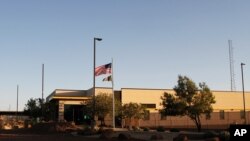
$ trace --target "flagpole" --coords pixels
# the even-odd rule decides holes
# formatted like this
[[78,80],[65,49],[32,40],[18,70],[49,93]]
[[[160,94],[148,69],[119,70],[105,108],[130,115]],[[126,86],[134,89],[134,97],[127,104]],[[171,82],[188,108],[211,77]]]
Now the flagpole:
[[115,99],[114,86],[114,79],[113,66],[113,57],[112,60],[111,64],[112,66],[111,65],[112,73],[112,77],[111,78],[112,82],[112,86],[113,98],[113,128],[115,128]]
[[95,105],[96,107],[95,96],[95,75],[96,61],[96,41],[102,41],[102,38],[94,38],[94,45],[93,54],[94,52],[93,57],[93,104],[92,119],[92,124],[93,128],[92,126],[93,130],[96,125],[95,118],[95,111],[96,113],[95,109],[96,111]]
[[94,38],[94,47],[93,62],[93,105],[92,118],[93,118],[92,121],[93,122],[92,125],[94,127],[92,127],[94,130],[95,118],[95,75],[96,61],[96,38]]
[[44,109],[44,104],[43,106],[44,102],[44,64],[42,64],[42,101],[41,105],[42,103],[41,108],[42,120],[44,120],[44,111],[43,113]]

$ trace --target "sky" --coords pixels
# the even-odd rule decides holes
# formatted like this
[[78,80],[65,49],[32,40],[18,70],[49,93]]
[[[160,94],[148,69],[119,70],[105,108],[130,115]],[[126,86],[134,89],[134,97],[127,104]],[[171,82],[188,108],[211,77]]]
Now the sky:
[[[246,91],[250,91],[250,13],[250,1],[245,0],[147,0],[72,0],[0,0],[0,110],[16,110],[17,85],[19,85],[19,110],[22,110],[29,98],[40,98],[42,94],[42,64],[45,65],[44,97],[46,97],[56,89],[68,89],[85,90],[93,87],[93,38],[98,37],[104,39],[96,43],[96,67],[108,63],[113,59],[114,83],[114,89],[119,90],[123,88],[139,88],[172,89],[177,83],[178,75],[185,75],[191,78],[195,83],[204,82],[213,90],[223,90],[230,91],[230,76],[228,40],[232,40],[236,90],[242,91],[241,71],[240,63],[244,61],[244,82]],[[111,87],[111,83],[101,81],[106,75],[96,76],[96,87]]]

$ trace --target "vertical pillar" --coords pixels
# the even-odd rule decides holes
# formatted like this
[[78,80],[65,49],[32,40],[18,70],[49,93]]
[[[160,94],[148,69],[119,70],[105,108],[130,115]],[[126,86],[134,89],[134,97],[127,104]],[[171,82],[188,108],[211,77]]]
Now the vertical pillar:
[[58,121],[64,121],[64,101],[59,101],[58,115]]

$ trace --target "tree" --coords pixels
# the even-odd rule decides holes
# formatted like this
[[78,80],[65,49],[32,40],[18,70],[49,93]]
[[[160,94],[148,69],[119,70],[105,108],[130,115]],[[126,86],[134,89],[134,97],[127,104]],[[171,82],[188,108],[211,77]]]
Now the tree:
[[215,102],[215,98],[207,85],[203,82],[204,83],[199,83],[199,89],[196,85],[192,80],[185,76],[179,76],[178,79],[177,85],[174,87],[175,95],[169,94],[171,93],[165,93],[162,97],[161,96],[163,109],[160,110],[160,113],[166,116],[168,115],[175,116],[179,115],[180,116],[187,116],[194,122],[196,126],[198,131],[201,131],[201,123],[200,118],[202,114],[209,116],[213,110],[212,104],[216,103]]
[[47,120],[54,119],[54,117],[53,116],[56,110],[55,108],[55,104],[53,103],[45,102],[40,98],[35,98],[37,99],[31,98],[27,101],[27,104],[25,104],[24,112],[32,118],[35,119],[39,117],[40,119]]
[[[94,114],[96,116],[98,116],[98,120],[99,118],[101,122],[101,126],[105,126],[105,119],[104,121],[105,117],[109,114],[112,115],[113,103],[112,105],[113,100],[112,95],[105,93],[101,93],[95,96],[95,108],[93,108],[94,104],[93,102],[94,102],[93,100],[89,101],[87,105],[87,108],[91,109],[95,109]],[[90,112],[89,114],[91,114]]]
[[41,112],[42,110],[42,119],[46,121],[52,120],[56,120],[57,119],[56,114],[57,111],[56,106],[57,106],[56,103],[50,102],[45,102],[43,103],[42,104],[43,108],[42,108]]
[[123,118],[128,118],[129,120],[129,129],[131,129],[131,124],[132,118],[136,119],[140,119],[144,118],[145,114],[146,116],[146,111],[145,106],[144,108],[141,104],[135,103],[129,102],[131,103],[124,104],[122,107],[122,112]]
[[30,116],[31,118],[35,118],[35,119],[39,117],[41,117],[41,108],[37,105],[39,105],[38,103],[38,99],[36,99],[30,98],[25,106],[24,111],[24,112]]
[[115,119],[116,125],[122,125],[122,117],[123,119],[122,114],[122,104],[120,100],[116,99],[115,100]]

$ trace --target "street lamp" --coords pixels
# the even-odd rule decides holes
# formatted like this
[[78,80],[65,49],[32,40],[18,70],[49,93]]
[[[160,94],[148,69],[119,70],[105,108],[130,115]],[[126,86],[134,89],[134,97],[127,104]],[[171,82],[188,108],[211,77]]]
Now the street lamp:
[[241,64],[241,68],[242,80],[242,84],[243,96],[243,100],[244,112],[243,110],[244,116],[244,124],[248,123],[247,122],[246,120],[246,116],[245,103],[245,96],[244,87],[244,83],[243,70],[243,66],[246,64],[242,63]]
[[94,48],[93,63],[93,113],[92,117],[93,115],[92,119],[93,117],[93,122],[95,122],[95,116],[94,118],[95,114],[95,75],[96,61],[96,41],[102,41],[102,38],[94,38]]

